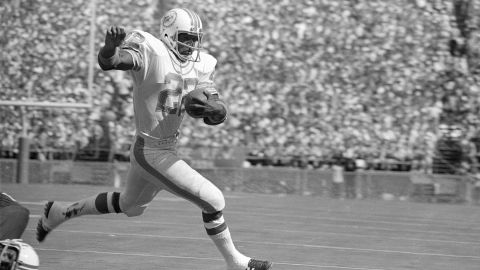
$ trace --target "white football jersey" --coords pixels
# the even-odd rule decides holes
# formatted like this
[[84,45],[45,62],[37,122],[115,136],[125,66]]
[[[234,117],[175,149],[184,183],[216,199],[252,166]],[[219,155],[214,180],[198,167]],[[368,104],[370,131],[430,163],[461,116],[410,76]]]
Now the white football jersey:
[[134,66],[130,72],[134,82],[133,99],[137,134],[155,139],[162,139],[171,137],[177,134],[185,113],[182,101],[183,96],[194,89],[200,83],[212,83],[216,62],[214,57],[204,52],[200,52],[200,61],[181,63],[161,40],[146,32],[135,30],[127,36],[121,48],[126,50],[133,56]]

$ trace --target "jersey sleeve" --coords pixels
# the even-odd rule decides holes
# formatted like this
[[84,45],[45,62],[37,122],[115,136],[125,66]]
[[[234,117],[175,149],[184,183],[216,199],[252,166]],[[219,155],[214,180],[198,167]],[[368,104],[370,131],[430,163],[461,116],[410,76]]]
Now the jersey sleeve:
[[196,66],[199,75],[198,80],[199,78],[199,83],[213,83],[214,81],[215,70],[217,62],[217,60],[211,55],[203,52],[199,55],[201,60]]
[[214,82],[215,68],[217,61],[214,57],[210,55],[205,53],[201,53],[200,58],[201,59],[199,63],[196,63],[196,67],[198,75],[198,84],[196,88],[202,88],[207,91],[208,91],[213,95],[219,95]]
[[146,53],[145,46],[144,41],[145,43],[145,37],[141,33],[137,31],[133,31],[127,35],[122,44],[119,48],[127,52],[131,55],[133,59],[134,65],[132,69],[134,71],[140,71],[145,68],[145,61]]
[[165,69],[161,59],[165,58],[164,47],[163,43],[148,33],[139,30],[135,30],[128,34],[120,48],[131,54],[134,62],[134,66],[132,69],[132,73],[137,82],[141,84],[148,84],[165,83]]

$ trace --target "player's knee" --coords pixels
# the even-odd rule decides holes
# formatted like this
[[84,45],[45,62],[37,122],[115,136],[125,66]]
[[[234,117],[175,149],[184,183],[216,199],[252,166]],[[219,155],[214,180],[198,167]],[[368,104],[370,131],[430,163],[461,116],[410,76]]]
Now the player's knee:
[[223,194],[222,191],[212,184],[208,191],[204,195],[204,199],[208,202],[209,206],[207,207],[210,209],[203,209],[204,212],[211,212],[222,211],[225,207],[225,199]]
[[122,211],[126,216],[131,217],[139,216],[143,214],[148,205],[149,204],[140,204],[135,200],[127,196],[121,196],[124,194],[120,194],[120,207]]
[[217,211],[221,211],[225,208],[226,202],[225,204],[225,199],[223,193],[218,189],[217,188],[218,193],[217,191],[215,202],[215,210]]
[[142,215],[145,211],[147,207],[148,206],[135,206],[128,208],[122,212],[127,216],[130,217],[134,217]]

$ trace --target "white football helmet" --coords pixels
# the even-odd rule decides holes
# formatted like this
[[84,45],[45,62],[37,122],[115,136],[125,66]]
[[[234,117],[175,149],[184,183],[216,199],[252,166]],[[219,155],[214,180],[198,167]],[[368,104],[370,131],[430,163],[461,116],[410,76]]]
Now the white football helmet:
[[37,254],[33,248],[29,245],[24,242],[20,239],[9,239],[0,241],[0,270],[35,270],[39,269],[39,258]]
[[[161,21],[160,38],[175,55],[182,61],[199,61],[199,52],[200,52],[203,34],[202,29],[202,23],[198,14],[188,9],[182,8],[177,8],[170,10],[162,17]],[[181,40],[184,36],[188,37],[187,41]],[[179,35],[181,36],[179,41]]]

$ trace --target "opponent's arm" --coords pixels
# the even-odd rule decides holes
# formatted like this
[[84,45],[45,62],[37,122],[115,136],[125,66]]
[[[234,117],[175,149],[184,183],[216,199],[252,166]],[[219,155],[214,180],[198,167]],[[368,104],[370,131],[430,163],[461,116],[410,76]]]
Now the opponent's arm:
[[100,50],[98,54],[98,62],[102,70],[110,70],[114,69],[121,70],[130,70],[134,68],[134,60],[131,54],[125,50],[120,48],[120,46],[125,39],[126,35],[124,28],[115,26],[113,26],[106,30],[105,40],[105,44]]

